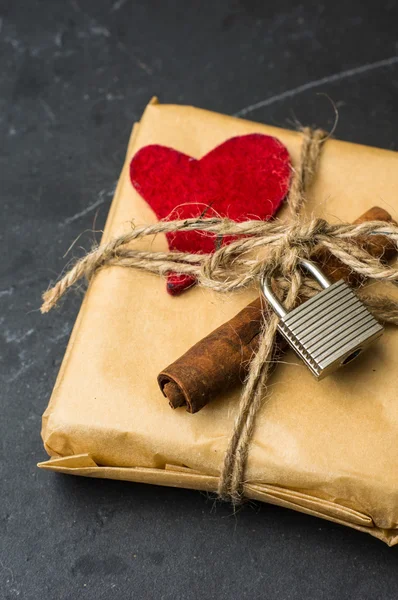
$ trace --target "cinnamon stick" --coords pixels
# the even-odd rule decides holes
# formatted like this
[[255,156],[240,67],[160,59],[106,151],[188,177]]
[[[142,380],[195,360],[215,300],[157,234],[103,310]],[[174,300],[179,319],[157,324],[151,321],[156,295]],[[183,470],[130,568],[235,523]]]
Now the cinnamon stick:
[[[228,322],[222,325],[192,347],[183,355],[159,374],[158,381],[160,388],[172,408],[186,406],[187,411],[191,413],[197,412],[216,396],[230,389],[244,380],[252,357],[257,348],[264,312],[270,310],[259,297],[242,310]],[[326,250],[321,248],[313,258],[318,262],[325,273],[333,282],[343,279],[354,286],[360,285],[362,279]],[[360,239],[360,245],[373,256],[387,262],[395,256],[396,250],[394,243],[385,236],[377,235]],[[356,220],[354,224],[375,220],[393,222],[391,215],[382,208],[373,207]],[[281,337],[280,344],[284,344]]]

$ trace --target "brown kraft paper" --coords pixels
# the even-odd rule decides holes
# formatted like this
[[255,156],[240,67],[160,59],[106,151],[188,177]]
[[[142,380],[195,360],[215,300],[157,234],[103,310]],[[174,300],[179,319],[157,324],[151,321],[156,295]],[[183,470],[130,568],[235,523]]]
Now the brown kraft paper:
[[[117,267],[100,270],[91,283],[76,322],[48,408],[44,414],[42,435],[50,460],[39,465],[43,468],[65,473],[215,491],[237,409],[240,388],[224,393],[194,416],[182,409],[171,411],[157,385],[157,374],[210,332],[234,316],[258,296],[258,289],[223,295],[196,287],[176,298],[166,294],[165,281],[154,275]],[[247,463],[244,489],[246,497],[276,504],[364,530],[391,545],[398,543],[398,404],[397,400],[398,366],[398,334],[389,326],[384,335],[363,357],[318,383],[290,350],[272,376],[269,392],[258,416]],[[287,147],[295,165],[300,153],[300,134],[188,107],[151,103],[134,129],[104,235],[104,240],[129,230],[132,219],[137,226],[157,222],[154,213],[129,183],[128,164],[137,150],[150,142],[169,146],[198,158],[230,137],[256,132],[277,136]],[[353,221],[376,203],[387,210],[397,221],[398,154],[328,139],[323,151],[319,172],[308,199],[307,214],[314,214],[330,221]],[[153,250],[168,250],[164,235],[140,243]]]

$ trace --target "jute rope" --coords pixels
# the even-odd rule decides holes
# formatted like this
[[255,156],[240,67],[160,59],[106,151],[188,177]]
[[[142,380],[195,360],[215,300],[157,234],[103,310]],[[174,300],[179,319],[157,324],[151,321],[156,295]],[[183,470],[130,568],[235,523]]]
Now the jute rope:
[[[378,221],[357,224],[329,224],[325,220],[315,218],[305,219],[301,216],[307,192],[316,174],[323,143],[327,137],[323,131],[304,128],[300,161],[294,172],[288,199],[290,214],[288,222],[275,221],[269,222],[254,220],[238,223],[228,219],[208,218],[162,221],[153,225],[136,228],[94,249],[81,259],[50,289],[43,294],[42,313],[48,312],[72,286],[84,277],[89,281],[97,271],[105,267],[116,266],[138,269],[162,275],[172,272],[196,276],[198,284],[218,292],[233,292],[257,283],[263,274],[271,276],[280,292],[287,310],[294,306],[298,296],[309,297],[318,291],[311,279],[304,278],[298,264],[300,258],[309,258],[321,247],[325,248],[353,271],[370,279],[398,284],[398,269],[386,265],[374,258],[355,241],[359,238],[371,235],[388,235],[398,245],[398,226]],[[241,501],[245,468],[256,416],[265,396],[266,384],[273,363],[278,317],[273,315],[263,323],[258,350],[253,358],[240,400],[232,434],[226,453],[219,481],[219,495],[236,503]],[[156,252],[134,249],[131,243],[144,237],[169,232],[195,230],[204,235],[236,236],[233,242],[216,250],[213,254],[200,254],[177,252]],[[362,299],[377,319],[398,325],[398,304],[388,298],[361,293]],[[265,249],[267,254],[257,251]]]

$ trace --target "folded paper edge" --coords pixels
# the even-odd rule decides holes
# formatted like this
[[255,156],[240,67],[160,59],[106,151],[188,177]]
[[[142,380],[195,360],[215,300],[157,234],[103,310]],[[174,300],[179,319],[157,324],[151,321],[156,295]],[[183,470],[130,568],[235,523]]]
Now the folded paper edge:
[[[39,468],[59,473],[104,479],[110,479],[180,488],[191,489],[209,493],[216,493],[218,485],[218,477],[203,474],[182,466],[168,465],[168,469],[163,469],[136,467],[110,467],[97,465],[89,454],[76,455],[51,459],[37,464]],[[302,492],[272,485],[246,483],[244,487],[244,494],[246,498],[291,509],[303,513],[353,528],[359,531],[368,533],[391,546],[398,544],[398,529],[384,529],[376,526],[370,516],[336,503],[311,495],[307,495]]]

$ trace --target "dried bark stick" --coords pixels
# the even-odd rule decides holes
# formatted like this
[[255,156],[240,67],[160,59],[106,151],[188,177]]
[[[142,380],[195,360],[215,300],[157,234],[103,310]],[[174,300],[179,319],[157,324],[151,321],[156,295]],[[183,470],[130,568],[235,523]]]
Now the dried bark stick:
[[[230,389],[244,380],[251,359],[257,348],[258,340],[265,311],[271,310],[258,298],[242,310],[228,322],[222,325],[192,347],[183,355],[159,374],[158,381],[160,388],[172,408],[186,406],[187,411],[191,413],[197,412],[216,396]],[[325,273],[333,282],[342,279],[357,287],[362,280],[346,266],[322,248],[313,258],[318,262]],[[386,237],[378,235],[361,239],[361,244],[372,256],[388,261],[395,257],[396,251],[394,243]],[[392,222],[392,217],[383,208],[373,207],[356,220],[354,224],[375,220]],[[284,343],[281,337],[280,346]]]

